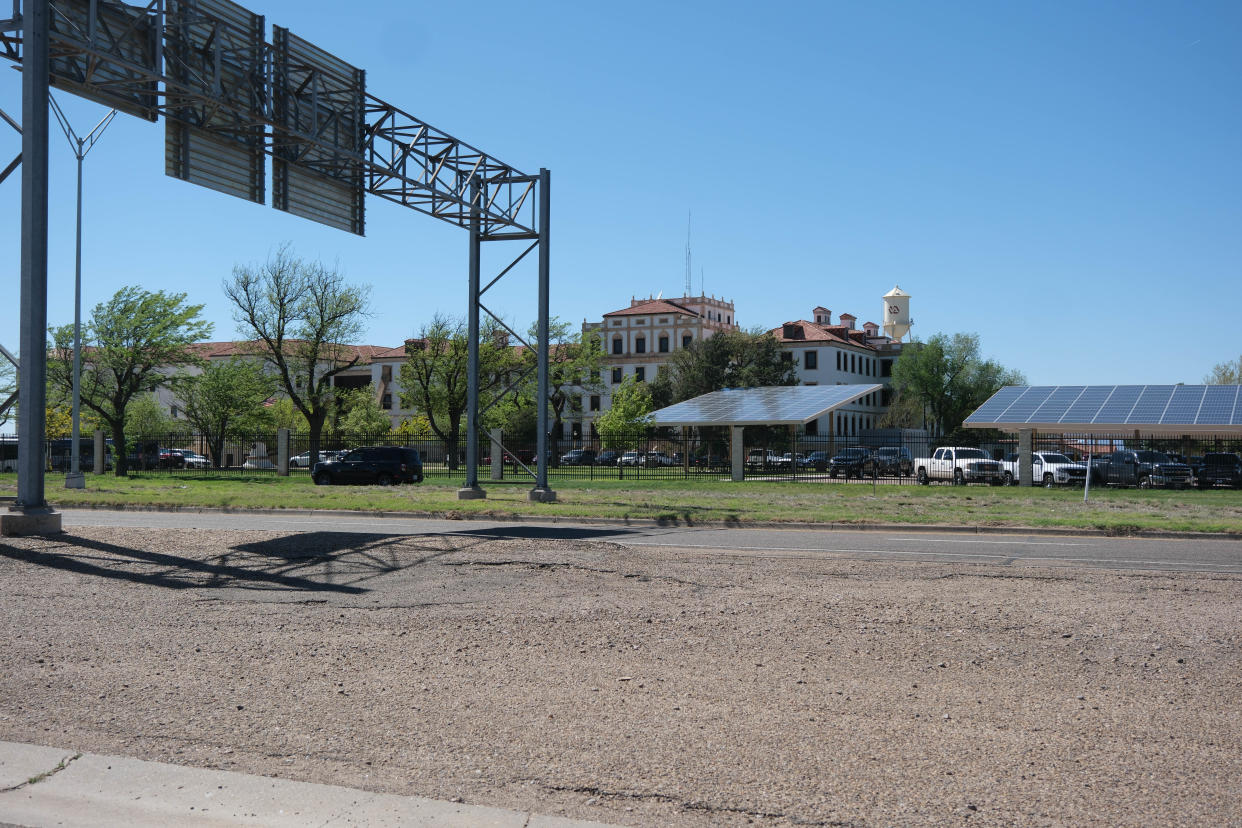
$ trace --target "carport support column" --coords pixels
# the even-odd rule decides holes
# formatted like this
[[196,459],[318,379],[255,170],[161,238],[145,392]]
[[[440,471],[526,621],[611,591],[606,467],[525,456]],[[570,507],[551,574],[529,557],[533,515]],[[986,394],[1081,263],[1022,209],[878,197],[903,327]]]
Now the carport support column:
[[471,180],[471,211],[469,232],[468,287],[468,331],[466,471],[466,482],[458,491],[458,498],[464,500],[486,498],[486,493],[477,483],[478,457],[478,398],[479,376],[479,323],[481,232],[479,208],[480,187],[477,176]]
[[1033,485],[1032,451],[1033,441],[1033,429],[1019,429],[1018,434],[1018,457],[1019,485],[1029,487]]
[[290,444],[290,429],[284,428],[280,428],[277,432],[277,451],[278,455],[277,464],[277,470],[278,476],[289,476]]
[[744,426],[731,426],[730,430],[731,438],[730,445],[732,478],[733,482],[740,482],[744,480],[744,447],[743,432]]

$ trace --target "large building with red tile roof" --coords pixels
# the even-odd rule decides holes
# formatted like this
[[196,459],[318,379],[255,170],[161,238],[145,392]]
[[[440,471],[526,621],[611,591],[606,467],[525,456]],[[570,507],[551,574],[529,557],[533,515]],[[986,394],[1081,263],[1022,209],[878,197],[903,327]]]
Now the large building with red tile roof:
[[[879,325],[873,322],[863,323],[861,330],[856,327],[857,316],[843,312],[836,323],[832,322],[831,311],[821,305],[811,311],[812,321],[802,319],[786,322],[769,332],[780,342],[785,353],[794,364],[801,385],[873,384],[890,385],[893,365],[900,353],[901,343],[882,334]],[[837,410],[834,414],[808,426],[808,432],[826,436],[857,437],[865,430],[875,428],[890,404],[890,394],[887,387]]]
[[632,298],[629,306],[606,313],[600,322],[583,322],[583,332],[598,332],[605,355],[602,393],[585,395],[580,412],[575,412],[564,422],[565,434],[554,436],[572,439],[589,437],[594,418],[610,407],[611,389],[619,385],[629,375],[643,382],[653,379],[675,351],[689,347],[692,342],[708,338],[718,332],[739,330],[732,301],[712,296],[702,296],[665,299],[660,297]]

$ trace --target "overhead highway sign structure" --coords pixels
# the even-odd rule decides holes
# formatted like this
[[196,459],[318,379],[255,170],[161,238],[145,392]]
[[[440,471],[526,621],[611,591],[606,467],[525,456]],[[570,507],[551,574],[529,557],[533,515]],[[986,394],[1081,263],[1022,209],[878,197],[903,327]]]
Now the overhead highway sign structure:
[[[0,522],[4,532],[51,531],[61,523],[45,503],[41,445],[45,429],[48,191],[48,92],[52,85],[150,121],[166,118],[165,170],[171,176],[260,204],[266,198],[266,156],[272,156],[272,207],[360,235],[364,232],[364,196],[369,193],[468,230],[469,348],[466,480],[459,497],[484,497],[478,484],[478,347],[480,311],[495,316],[481,304],[481,296],[528,254],[538,247],[538,340],[521,343],[536,350],[538,383],[538,468],[532,500],[556,499],[547,484],[550,171],[526,174],[365,92],[365,72],[279,27],[273,27],[273,43],[265,41],[265,19],[228,0],[144,0],[132,5],[121,0],[13,0],[9,18],[0,20],[0,55],[22,65],[21,377],[18,496],[12,511],[25,513]],[[480,272],[481,244],[490,241],[528,241],[530,245],[484,287]],[[0,174],[2,181],[16,161]]]
[[995,429],[1012,432],[1029,431],[1083,434],[1126,434],[1138,431],[1145,435],[1242,434],[1242,385],[1078,385],[1074,386],[1007,386],[997,392],[964,421],[966,427]]

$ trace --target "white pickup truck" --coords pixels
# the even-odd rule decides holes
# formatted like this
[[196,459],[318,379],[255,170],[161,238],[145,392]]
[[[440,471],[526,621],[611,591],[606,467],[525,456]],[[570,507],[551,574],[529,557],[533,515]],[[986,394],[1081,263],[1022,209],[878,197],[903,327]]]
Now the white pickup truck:
[[959,485],[975,482],[984,482],[996,485],[1002,484],[1004,470],[1001,463],[992,459],[984,450],[971,447],[942,447],[935,449],[931,458],[918,458],[912,461],[918,483],[925,485],[934,480],[947,480]]
[[[1055,452],[1032,452],[1032,476],[1034,484],[1049,487],[1056,485],[1084,485],[1087,469],[1086,465],[1073,462],[1068,456]],[[1019,454],[1010,452],[1002,463],[1004,470],[1003,474],[1006,484],[1018,483],[1019,473]]]

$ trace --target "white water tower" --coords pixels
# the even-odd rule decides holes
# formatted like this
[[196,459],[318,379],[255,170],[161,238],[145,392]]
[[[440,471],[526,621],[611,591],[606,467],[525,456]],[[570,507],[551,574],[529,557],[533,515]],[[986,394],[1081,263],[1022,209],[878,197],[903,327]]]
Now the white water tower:
[[914,321],[909,316],[909,307],[910,295],[895,286],[890,292],[883,296],[884,308],[882,329],[887,336],[899,343],[902,338],[910,329]]

